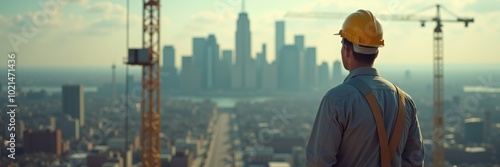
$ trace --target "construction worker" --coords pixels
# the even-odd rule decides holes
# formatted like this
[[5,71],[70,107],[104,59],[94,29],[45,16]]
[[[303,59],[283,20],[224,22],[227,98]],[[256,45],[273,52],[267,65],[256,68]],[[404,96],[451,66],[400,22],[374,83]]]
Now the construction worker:
[[350,72],[343,83],[328,91],[322,100],[317,113],[312,131],[306,149],[307,167],[325,167],[338,166],[342,167],[405,166],[423,166],[424,152],[423,141],[418,120],[416,107],[411,97],[402,90],[380,76],[375,68],[373,68],[374,61],[377,57],[379,52],[378,48],[384,46],[383,33],[380,23],[369,10],[358,10],[346,18],[338,34],[342,37],[342,46],[341,51],[343,67]]

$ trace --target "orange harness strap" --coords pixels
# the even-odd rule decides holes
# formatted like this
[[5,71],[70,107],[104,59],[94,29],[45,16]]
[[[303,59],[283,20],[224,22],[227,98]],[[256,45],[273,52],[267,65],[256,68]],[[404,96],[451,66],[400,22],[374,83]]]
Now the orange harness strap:
[[376,125],[379,141],[380,146],[381,166],[383,167],[387,167],[391,166],[391,162],[396,152],[401,136],[403,130],[406,111],[405,102],[403,95],[398,87],[394,85],[399,99],[397,118],[390,141],[388,140],[388,136],[386,130],[383,118],[381,108],[375,96],[372,92],[372,89],[364,82],[360,79],[356,78],[351,78],[347,83],[352,85],[360,91],[365,97],[370,107],[374,117]]

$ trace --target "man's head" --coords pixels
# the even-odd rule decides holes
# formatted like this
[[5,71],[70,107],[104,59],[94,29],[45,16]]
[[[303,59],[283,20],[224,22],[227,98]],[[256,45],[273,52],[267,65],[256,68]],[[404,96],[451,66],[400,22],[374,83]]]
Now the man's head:
[[337,35],[340,35],[342,38],[342,48],[341,53],[344,66],[349,71],[361,66],[372,66],[374,61],[378,54],[378,48],[384,46],[383,31],[380,23],[370,11],[366,10],[358,10],[347,17],[344,22],[341,29]]
[[371,67],[373,65],[374,61],[378,54],[378,48],[376,47],[362,46],[363,45],[354,44],[350,41],[345,38],[342,38],[342,44],[341,53],[343,65],[345,69],[349,71],[361,66],[369,66]]

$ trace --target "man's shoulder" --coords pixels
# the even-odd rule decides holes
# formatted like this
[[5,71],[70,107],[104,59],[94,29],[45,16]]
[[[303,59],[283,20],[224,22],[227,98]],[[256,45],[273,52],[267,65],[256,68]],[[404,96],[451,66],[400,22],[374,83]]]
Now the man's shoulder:
[[[324,96],[336,101],[352,95],[360,92],[354,86],[348,83],[342,83],[330,89]],[[382,78],[380,78],[376,80],[371,80],[371,81],[375,88],[372,90],[387,90],[396,91],[393,86],[392,82],[389,81]],[[400,92],[406,100],[411,101],[413,104],[413,100],[411,96],[400,87],[398,87]],[[394,84],[394,86],[398,86],[396,85]]]
[[403,88],[398,87],[399,89],[399,93],[401,93],[405,99],[406,101],[410,103],[410,105],[415,106],[414,100],[413,99],[410,94],[409,94],[402,89]]
[[330,89],[325,95],[325,97],[329,98],[333,101],[337,101],[353,94],[358,92],[356,88],[355,87],[351,85],[346,83],[342,83]]

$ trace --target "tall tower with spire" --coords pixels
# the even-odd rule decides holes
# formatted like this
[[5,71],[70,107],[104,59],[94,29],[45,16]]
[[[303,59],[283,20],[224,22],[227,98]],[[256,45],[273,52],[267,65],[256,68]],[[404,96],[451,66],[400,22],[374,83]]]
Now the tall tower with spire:
[[247,14],[245,10],[245,2],[246,1],[242,0],[242,10],[239,15],[237,22],[236,39],[235,53],[236,60],[235,69],[236,73],[231,76],[238,77],[233,80],[232,88],[238,88],[249,89],[256,88],[256,72],[255,65],[251,56],[251,39],[250,22]]

